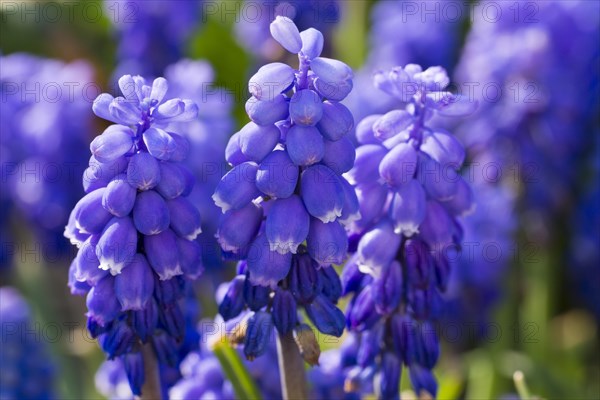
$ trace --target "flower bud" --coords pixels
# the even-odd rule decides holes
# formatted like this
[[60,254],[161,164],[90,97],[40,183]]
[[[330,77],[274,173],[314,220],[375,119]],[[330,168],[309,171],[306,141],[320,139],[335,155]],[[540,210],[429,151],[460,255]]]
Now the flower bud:
[[141,352],[137,351],[125,354],[122,358],[124,367],[129,384],[133,395],[137,396],[141,396],[141,389],[145,380],[144,361]]
[[286,147],[288,155],[295,165],[302,166],[306,166],[314,164],[318,162],[323,158],[324,152],[324,143],[323,138],[318,129],[312,126],[293,125],[287,132],[286,141]]
[[271,153],[261,162],[256,175],[256,186],[260,191],[269,196],[277,198],[287,198],[293,194],[297,184],[298,174],[298,167],[292,161],[286,151],[276,150]]
[[129,326],[126,321],[120,320],[112,325],[110,329],[105,334],[101,335],[98,339],[101,348],[107,355],[109,360],[114,358],[114,357],[122,355],[130,351],[131,347],[135,342],[135,338],[133,330]]
[[402,368],[400,359],[394,354],[389,352],[385,352],[382,357],[380,383],[380,388],[381,398],[388,399],[398,398],[400,384],[401,368]]
[[335,142],[328,140],[324,140],[324,154],[321,163],[322,163],[331,169],[337,174],[341,174],[348,171],[353,167],[355,158],[355,150],[354,146],[348,137],[343,137]]
[[171,162],[160,162],[160,171],[161,179],[156,187],[156,191],[166,199],[173,199],[182,195],[182,194],[186,189],[187,182],[184,173],[179,165]]
[[158,161],[151,154],[144,152],[139,152],[131,157],[127,170],[127,178],[130,185],[142,191],[148,190],[156,186],[160,180],[160,169]]
[[243,295],[245,302],[252,311],[258,311],[262,308],[268,304],[270,295],[270,289],[264,286],[254,285],[250,283],[249,279],[246,279],[243,289]]
[[355,135],[357,140],[359,144],[363,145],[370,144],[380,144],[381,142],[379,139],[375,138],[373,128],[374,124],[383,116],[379,114],[373,114],[362,119],[357,125],[355,131]]
[[220,301],[218,309],[219,313],[225,321],[227,321],[238,316],[244,308],[245,302],[243,294],[243,290],[246,279],[244,275],[238,275],[230,282],[228,284],[227,290],[222,300]]
[[132,327],[139,338],[145,343],[149,339],[156,329],[158,322],[158,308],[154,299],[151,298],[143,309],[138,311],[131,311],[132,321]]
[[144,235],[152,235],[160,233],[169,227],[170,221],[169,209],[163,198],[155,190],[149,190],[140,193],[137,195],[133,210],[133,221],[137,230]]
[[353,80],[347,80],[339,82],[332,83],[325,80],[319,77],[314,80],[314,89],[324,98],[331,102],[338,102],[344,100],[349,94],[353,88]]
[[251,361],[265,353],[268,347],[269,341],[272,340],[273,321],[271,316],[268,312],[260,311],[254,314],[248,321],[244,345],[244,353],[247,359]]
[[293,256],[290,272],[288,276],[288,281],[289,289],[296,300],[301,303],[311,303],[317,295],[319,295],[322,289],[322,282],[321,277],[317,270],[318,265],[306,254],[302,254]]
[[176,149],[176,143],[170,135],[165,131],[161,129],[153,127],[151,127],[142,133],[142,137],[148,151],[155,158],[162,160],[169,160]]
[[239,137],[238,139],[241,152],[251,161],[254,161],[259,163],[272,151],[279,140],[280,136],[280,131],[274,124],[262,126],[258,125],[253,122],[248,122],[239,132]]
[[231,209],[237,210],[243,207],[260,195],[256,186],[256,176],[258,168],[258,164],[251,162],[245,162],[236,166],[225,175],[218,184],[212,197],[216,205],[221,208],[223,213]]
[[324,38],[321,32],[314,28],[309,28],[299,33],[302,41],[302,47],[301,51],[307,58],[312,59],[319,57],[323,49],[324,43]]
[[311,70],[321,79],[330,84],[335,84],[347,81],[353,79],[353,73],[351,68],[346,64],[338,60],[322,57],[318,57],[311,60]]
[[347,319],[349,328],[356,331],[361,332],[372,328],[381,318],[377,312],[374,312],[375,308],[374,288],[372,285],[368,285],[355,297],[347,311],[348,314]]
[[113,178],[108,184],[102,198],[102,206],[114,216],[121,217],[127,216],[132,211],[136,198],[136,190],[127,182],[127,178],[125,174],[120,174]]
[[417,166],[417,153],[412,145],[408,143],[400,143],[391,149],[381,161],[379,165],[379,175],[387,184],[393,188],[398,188],[412,180],[415,174]]
[[322,294],[334,303],[337,303],[342,294],[342,288],[340,279],[335,269],[331,266],[327,266],[317,269],[323,283],[322,288]]
[[277,289],[273,298],[273,304],[272,315],[275,326],[280,334],[283,335],[292,330],[297,324],[297,313],[296,302],[293,296],[289,291],[280,288]]
[[102,206],[102,201],[106,188],[100,188],[84,196],[75,206],[73,211],[77,228],[84,233],[100,233],[113,216]]
[[204,271],[202,260],[202,250],[200,244],[194,240],[189,240],[179,237],[177,239],[177,248],[179,255],[179,259],[182,271],[186,278],[193,280],[197,279]]
[[107,163],[117,159],[130,151],[133,145],[133,131],[128,127],[120,125],[111,125],[100,135],[98,136],[91,142],[90,147],[91,152],[98,161],[103,163]]
[[321,133],[327,140],[336,141],[344,137],[352,128],[354,124],[354,119],[349,109],[340,103],[326,101],[322,103],[322,117],[317,125],[317,127]]
[[98,324],[103,327],[115,319],[120,314],[120,305],[115,295],[114,286],[114,278],[111,276],[106,276],[97,283],[90,291],[87,296],[86,301],[88,312],[86,315]]
[[[372,127],[374,137],[381,141],[394,137],[402,132],[413,123],[414,116],[405,110],[394,110],[385,114],[375,121]],[[405,135],[407,141],[408,138],[408,134]]]
[[382,219],[376,226],[365,234],[361,239],[358,245],[358,260],[361,271],[377,276],[381,273],[382,268],[388,265],[396,256],[401,241],[401,237],[395,234],[391,222],[387,219]]
[[315,126],[320,121],[323,114],[323,104],[321,99],[317,93],[309,89],[303,89],[294,93],[290,100],[289,109],[291,119],[293,123],[308,126]]
[[298,53],[301,51],[303,43],[298,29],[295,24],[290,18],[282,16],[276,16],[274,20],[270,25],[270,32],[273,38],[287,50],[292,53]]
[[295,70],[286,64],[276,62],[278,63],[271,63],[263,66],[250,78],[248,86],[250,93],[259,100],[264,101],[272,100],[277,96],[288,89],[293,83],[295,79]]
[[248,116],[255,124],[262,126],[271,125],[279,121],[284,120],[289,116],[289,105],[286,96],[281,94],[274,97],[274,99],[270,101],[261,101],[254,97],[250,97],[245,104],[245,109]]
[[402,268],[399,262],[394,260],[387,266],[383,268],[380,276],[374,279],[373,284],[375,287],[374,293],[375,309],[381,314],[388,315],[395,311],[399,304],[402,296]]
[[351,184],[370,183],[376,182],[380,179],[379,170],[379,164],[387,153],[387,149],[380,145],[371,144],[361,146],[356,149],[356,158],[353,168],[344,175]]
[[343,313],[328,299],[322,295],[318,295],[313,302],[305,305],[305,311],[309,318],[317,328],[321,332],[325,334],[340,337],[344,331],[345,323],[345,318]]
[[415,392],[419,398],[436,398],[437,390],[437,385],[436,380],[433,374],[430,370],[423,367],[417,364],[413,364],[409,366],[409,374],[412,386]]
[[433,258],[426,244],[419,239],[411,239],[406,241],[404,249],[406,273],[409,286],[424,288],[428,286],[430,277],[433,272]]

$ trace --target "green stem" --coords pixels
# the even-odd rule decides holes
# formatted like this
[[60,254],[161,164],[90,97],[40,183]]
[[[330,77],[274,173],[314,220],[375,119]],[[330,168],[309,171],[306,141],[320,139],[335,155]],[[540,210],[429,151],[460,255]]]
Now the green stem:
[[161,400],[162,398],[161,386],[157,360],[153,350],[150,344],[145,344],[143,348],[144,367],[145,379],[140,398],[143,400]]
[[237,352],[225,341],[221,341],[213,344],[212,349],[220,363],[226,376],[232,384],[237,397],[241,399],[245,399],[260,400],[262,397],[252,378],[249,374]]
[[291,331],[284,335],[277,334],[277,344],[278,358],[283,400],[303,400],[308,398],[304,364],[303,358],[300,354],[298,347],[293,337],[293,333]]
[[517,371],[513,374],[513,378],[516,389],[519,396],[522,400],[530,399],[531,397],[529,390],[526,383],[524,375],[522,371]]

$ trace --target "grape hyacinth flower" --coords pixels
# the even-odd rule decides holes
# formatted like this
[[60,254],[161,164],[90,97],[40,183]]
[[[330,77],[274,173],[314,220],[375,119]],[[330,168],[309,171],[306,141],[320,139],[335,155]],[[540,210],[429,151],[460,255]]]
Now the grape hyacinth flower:
[[194,240],[200,232],[200,214],[186,197],[194,185],[189,172],[180,162],[185,159],[188,145],[181,135],[167,130],[171,123],[189,121],[197,116],[197,105],[189,100],[164,98],[169,86],[164,78],[157,78],[150,86],[139,76],[126,75],[118,79],[123,98],[102,94],[94,101],[93,110],[96,115],[114,123],[89,144],[92,155],[83,180],[86,194],[74,207],[64,235],[80,249],[69,270],[69,284],[74,294],[87,294],[88,329],[110,359],[119,357],[124,364],[132,392],[139,396],[144,380],[144,363],[149,361],[142,354],[142,347],[151,349],[159,364],[175,366],[178,360],[177,345],[185,338],[185,315],[180,303],[190,284],[202,271],[200,246]]
[[159,1],[121,0],[104,0],[105,15],[109,16],[114,28],[118,43],[117,52],[118,65],[113,76],[118,77],[126,73],[131,73],[149,77],[161,76],[167,66],[180,60],[184,55],[187,43],[200,24],[203,7],[201,1],[180,1],[175,8],[168,2]]
[[11,287],[0,287],[0,332],[2,336],[2,345],[0,351],[0,399],[50,399],[55,398],[54,380],[56,375],[55,367],[51,361],[43,341],[43,334],[37,331],[32,324],[30,310],[25,300],[17,290]]
[[[358,218],[358,203],[353,190],[341,174],[351,168],[354,160],[354,149],[347,136],[353,125],[352,114],[340,103],[352,88],[352,70],[340,61],[320,57],[323,46],[323,35],[313,27],[301,32],[287,17],[277,17],[271,24],[272,37],[289,51],[298,55],[299,65],[297,70],[281,62],[264,65],[249,81],[249,90],[252,96],[246,103],[246,110],[251,121],[231,137],[226,150],[226,158],[233,167],[222,179],[212,197],[223,212],[217,236],[220,245],[231,258],[240,259],[238,274],[225,289],[219,311],[225,320],[231,320],[247,308],[253,313],[243,322],[247,324],[244,353],[250,359],[260,356],[265,350],[274,327],[282,335],[303,331],[297,312],[303,307],[308,317],[320,332],[340,337],[345,325],[343,313],[335,306],[342,290],[339,278],[332,265],[343,263],[348,248],[347,237],[343,225]],[[305,354],[313,364],[317,361]]]
[[398,398],[402,364],[407,366],[413,387],[419,397],[424,391],[433,397],[436,393],[436,384],[431,371],[439,355],[439,343],[433,323],[441,314],[441,294],[446,288],[449,270],[447,250],[460,244],[463,232],[456,218],[467,213],[474,207],[470,185],[457,173],[465,158],[464,148],[449,132],[429,127],[428,122],[434,114],[457,116],[469,114],[475,105],[445,90],[450,80],[442,67],[431,67],[425,70],[413,63],[374,74],[374,86],[405,103],[406,107],[363,119],[357,126],[357,137],[361,145],[356,150],[355,166],[344,175],[355,187],[359,198],[361,217],[348,226],[349,233],[359,236],[356,252],[346,265],[342,277],[344,293],[354,293],[347,312],[347,324],[351,331],[360,333],[356,364],[363,371],[376,371],[379,377],[375,389],[382,398]]
[[439,65],[445,68],[451,73],[460,49],[460,33],[468,10],[463,2],[435,3],[446,10],[439,16],[428,15],[424,3],[403,1],[381,1],[374,4],[370,13],[370,30],[368,38],[368,55],[363,66],[356,72],[354,82],[355,88],[345,103],[358,121],[371,114],[383,113],[399,106],[396,98],[372,89],[372,76],[375,71],[409,63],[415,63],[421,65]]
[[14,53],[9,55],[0,55],[0,92],[2,99],[0,110],[0,164],[2,190],[0,190],[0,233],[2,237],[0,253],[0,270],[9,265],[16,253],[11,227],[23,222],[30,228],[45,264],[62,264],[62,258],[68,253],[69,247],[61,235],[70,211],[82,194],[81,188],[75,183],[87,165],[86,150],[91,119],[88,110],[89,102],[81,88],[93,84],[93,70],[90,64],[81,60],[68,63],[56,60],[42,58],[24,53]]

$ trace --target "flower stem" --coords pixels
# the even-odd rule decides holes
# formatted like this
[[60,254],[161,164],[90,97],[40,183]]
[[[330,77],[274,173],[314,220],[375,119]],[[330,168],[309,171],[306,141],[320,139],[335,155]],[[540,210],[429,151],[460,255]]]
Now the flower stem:
[[144,370],[145,379],[140,398],[143,400],[161,400],[162,398],[160,379],[157,360],[153,350],[150,344],[146,344],[143,346]]
[[297,345],[294,340],[292,331],[284,335],[277,334],[277,342],[278,360],[281,377],[282,396],[284,400],[302,400],[307,399],[307,392],[304,362],[301,356]]
[[524,375],[522,371],[517,371],[513,374],[513,378],[515,386],[521,400],[526,400],[531,399],[531,396],[528,388],[526,383]]

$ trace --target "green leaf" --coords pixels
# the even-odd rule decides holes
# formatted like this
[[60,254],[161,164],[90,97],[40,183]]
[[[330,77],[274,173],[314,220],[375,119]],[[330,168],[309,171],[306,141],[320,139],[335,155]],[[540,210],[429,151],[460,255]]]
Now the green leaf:
[[255,399],[260,400],[262,397],[254,381],[248,372],[236,350],[232,348],[230,344],[226,341],[219,341],[213,345],[212,349],[215,355],[218,359],[226,376],[232,384],[237,397],[241,399]]

